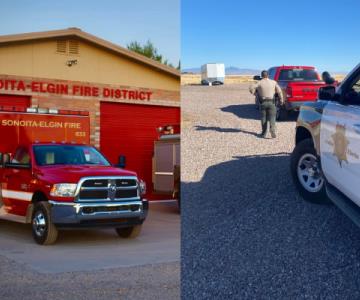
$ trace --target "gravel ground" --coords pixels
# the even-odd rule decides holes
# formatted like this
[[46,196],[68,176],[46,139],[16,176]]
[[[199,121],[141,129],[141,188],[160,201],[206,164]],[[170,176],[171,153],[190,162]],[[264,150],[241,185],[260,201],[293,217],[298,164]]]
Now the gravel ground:
[[179,263],[173,263],[160,264],[127,268],[119,268],[111,270],[105,270],[86,272],[73,272],[54,274],[48,274],[44,275],[4,257],[0,255],[0,272],[1,276],[0,285],[0,299],[4,300],[29,299],[45,299],[60,300],[85,299],[87,300],[96,299],[180,299],[179,284]]
[[210,87],[194,86],[183,86],[182,92],[183,129],[182,134],[182,238],[182,299],[289,299],[360,299],[360,279],[357,275],[360,268],[360,230],[334,206],[307,203],[299,197],[291,181],[289,170],[289,156],[294,146],[295,115],[289,121],[278,123],[278,138],[259,139],[260,126],[259,115],[255,108],[253,97],[247,92],[248,84]]

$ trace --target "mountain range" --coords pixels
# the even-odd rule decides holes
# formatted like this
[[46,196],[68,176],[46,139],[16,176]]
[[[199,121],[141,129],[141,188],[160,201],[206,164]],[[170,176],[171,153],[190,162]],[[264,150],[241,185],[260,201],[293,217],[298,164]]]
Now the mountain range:
[[[261,72],[261,70],[246,68],[240,68],[232,66],[225,68],[225,74],[228,75],[259,75]],[[201,72],[201,68],[199,67],[197,68],[187,68],[182,70],[182,74],[187,74],[185,73],[194,74],[200,74]],[[330,71],[331,74],[344,75],[348,73],[348,71]],[[321,73],[323,72],[321,71],[317,70]]]
[[[225,68],[225,74],[228,75],[257,75],[262,71],[260,70],[245,68],[240,68],[232,66]],[[201,72],[201,68],[199,67],[197,68],[187,68],[182,70],[183,75],[185,73],[200,74]]]

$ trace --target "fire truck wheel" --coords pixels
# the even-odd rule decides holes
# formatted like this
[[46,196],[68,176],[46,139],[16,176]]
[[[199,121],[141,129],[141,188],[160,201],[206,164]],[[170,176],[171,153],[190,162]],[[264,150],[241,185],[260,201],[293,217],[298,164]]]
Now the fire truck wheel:
[[33,212],[31,221],[32,225],[32,234],[34,239],[38,244],[43,245],[49,245],[54,243],[57,239],[58,235],[58,231],[54,224],[51,221],[50,205],[46,201],[42,201],[35,204],[34,210]]
[[311,138],[308,138],[298,143],[293,152],[291,156],[291,173],[294,183],[298,190],[301,196],[306,200],[315,203],[329,203],[326,193],[325,186],[325,179],[322,173],[319,156],[318,157]]
[[136,225],[132,227],[122,228],[116,228],[116,231],[119,236],[123,238],[131,238],[129,239],[136,238],[140,234],[142,227],[142,225]]

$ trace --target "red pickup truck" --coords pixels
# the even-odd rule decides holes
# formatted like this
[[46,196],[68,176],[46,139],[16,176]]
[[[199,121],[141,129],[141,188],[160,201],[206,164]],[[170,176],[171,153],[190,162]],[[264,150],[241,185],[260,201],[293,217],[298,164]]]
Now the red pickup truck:
[[[315,68],[311,66],[276,66],[278,67],[273,67],[268,70],[269,78],[273,80],[277,81],[283,92],[284,104],[283,106],[280,105],[278,96],[276,96],[277,114],[277,119],[286,119],[288,112],[292,110],[299,110],[300,106],[305,102],[316,101],[319,88],[325,85]],[[254,80],[260,80],[261,76],[254,76]],[[258,106],[258,100],[256,96],[256,103]]]
[[32,109],[20,111],[0,107],[0,135],[1,139],[0,148],[0,218],[2,219],[31,224],[33,237],[38,244],[51,244],[56,241],[59,229],[87,227],[100,227],[105,226],[115,228],[118,235],[122,237],[136,237],[140,232],[141,226],[147,216],[148,202],[143,198],[146,189],[143,181],[139,180],[135,173],[111,165],[103,155],[95,148],[89,145],[89,113],[80,112]]

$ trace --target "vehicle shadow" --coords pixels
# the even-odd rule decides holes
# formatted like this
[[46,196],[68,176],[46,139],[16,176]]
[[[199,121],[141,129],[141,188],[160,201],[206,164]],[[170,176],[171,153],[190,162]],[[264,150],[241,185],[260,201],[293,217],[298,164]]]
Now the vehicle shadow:
[[[243,156],[209,167],[200,182],[183,182],[182,187],[182,289],[184,298],[192,298],[191,295],[202,295],[204,299],[219,296],[237,298],[273,298],[277,299],[292,298],[301,298],[305,293],[316,298],[336,292],[340,298],[352,297],[351,292],[360,282],[359,278],[350,275],[355,273],[360,262],[360,230],[333,205],[318,205],[304,201],[298,194],[293,185],[289,168],[289,153],[278,153],[271,155]],[[335,279],[337,283],[336,288],[332,283]]]
[[[260,120],[261,114],[260,116],[260,111],[256,108],[255,104],[243,104],[239,105],[230,105],[219,109],[223,112],[231,113],[240,118],[254,120]],[[289,112],[287,117],[286,120],[281,120],[277,122],[283,122],[296,121],[298,116],[298,112]]]

